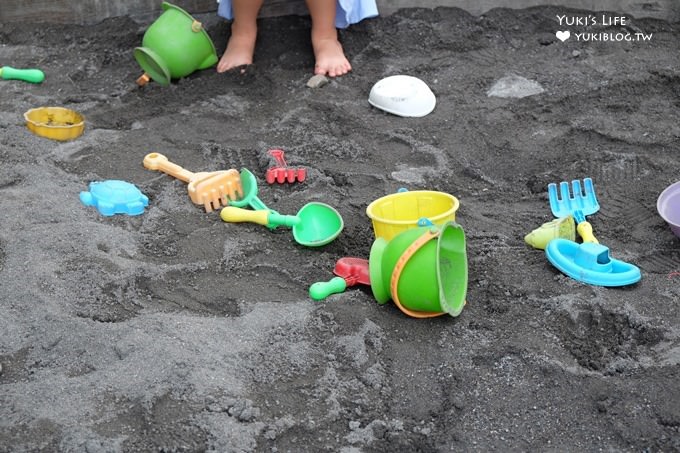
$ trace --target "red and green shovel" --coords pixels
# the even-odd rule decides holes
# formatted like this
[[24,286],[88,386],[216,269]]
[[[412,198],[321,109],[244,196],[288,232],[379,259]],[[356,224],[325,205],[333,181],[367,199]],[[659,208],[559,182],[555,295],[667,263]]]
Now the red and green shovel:
[[317,282],[310,286],[309,293],[311,298],[315,300],[321,300],[332,294],[345,292],[346,288],[357,284],[370,285],[369,266],[368,260],[360,258],[350,257],[343,257],[338,260],[333,271],[338,276],[326,282]]

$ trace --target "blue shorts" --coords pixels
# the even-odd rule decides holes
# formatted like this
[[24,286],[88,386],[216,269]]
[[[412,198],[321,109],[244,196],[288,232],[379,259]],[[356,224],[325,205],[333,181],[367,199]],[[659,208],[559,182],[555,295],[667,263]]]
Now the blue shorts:
[[[336,28],[346,28],[350,25],[359,22],[364,19],[378,16],[377,6],[375,0],[337,0],[337,6],[335,22]],[[219,0],[218,15],[229,20],[233,19],[232,3],[231,0]]]

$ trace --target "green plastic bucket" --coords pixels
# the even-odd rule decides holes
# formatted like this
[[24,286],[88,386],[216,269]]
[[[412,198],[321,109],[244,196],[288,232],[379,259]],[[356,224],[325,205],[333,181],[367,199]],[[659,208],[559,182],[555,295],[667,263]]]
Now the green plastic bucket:
[[467,288],[468,273],[464,231],[461,226],[454,222],[447,222],[440,226],[433,226],[413,228],[399,234],[389,241],[383,238],[376,239],[371,248],[369,260],[370,277],[372,292],[378,303],[384,304],[392,299],[402,312],[415,318],[425,318],[447,314],[458,317],[464,307]]
[[142,46],[134,49],[134,57],[143,70],[155,81],[162,85],[168,85],[171,80],[187,76],[197,70],[209,68],[217,63],[218,59],[214,45],[201,23],[195,20],[192,16],[182,9],[164,1],[162,5],[163,12],[155,22],[149,26],[143,37]]

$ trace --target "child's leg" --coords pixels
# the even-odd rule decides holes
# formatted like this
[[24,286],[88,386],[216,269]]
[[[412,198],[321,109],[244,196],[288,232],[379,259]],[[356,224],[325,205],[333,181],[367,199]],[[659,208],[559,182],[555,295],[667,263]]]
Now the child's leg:
[[252,63],[257,35],[257,17],[264,0],[232,0],[232,6],[234,19],[231,26],[231,35],[226,49],[217,66],[217,72],[223,72],[235,67]]
[[335,26],[336,4],[336,0],[306,0],[312,21],[312,43],[316,61],[314,73],[319,74],[328,75],[332,77],[339,76],[345,74],[351,70],[351,66],[344,54],[342,47],[337,38],[337,30]]

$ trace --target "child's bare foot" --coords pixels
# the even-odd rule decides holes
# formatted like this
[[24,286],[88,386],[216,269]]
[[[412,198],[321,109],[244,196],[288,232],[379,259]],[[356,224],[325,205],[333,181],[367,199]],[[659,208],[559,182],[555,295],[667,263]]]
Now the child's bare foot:
[[345,55],[342,47],[339,41],[335,37],[325,38],[315,38],[313,35],[312,41],[316,62],[314,72],[316,74],[327,75],[331,77],[335,77],[343,75],[352,70],[351,65]]
[[257,26],[242,26],[235,21],[232,25],[232,33],[226,49],[217,66],[217,72],[221,73],[240,66],[252,64],[257,34]]

